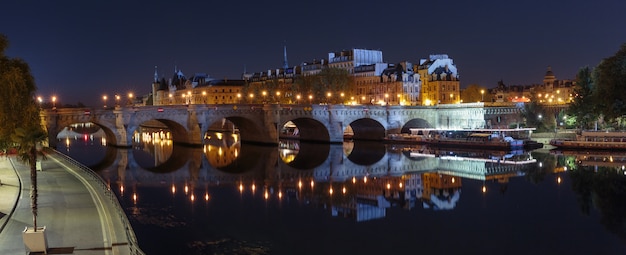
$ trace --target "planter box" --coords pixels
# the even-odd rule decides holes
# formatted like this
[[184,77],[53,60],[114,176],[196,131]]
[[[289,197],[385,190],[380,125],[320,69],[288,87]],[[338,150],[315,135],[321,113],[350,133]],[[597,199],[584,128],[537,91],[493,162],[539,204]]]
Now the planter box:
[[45,254],[47,254],[48,245],[45,231],[47,227],[38,227],[36,233],[33,227],[26,227],[23,232],[23,241],[26,248],[28,252],[42,252]]

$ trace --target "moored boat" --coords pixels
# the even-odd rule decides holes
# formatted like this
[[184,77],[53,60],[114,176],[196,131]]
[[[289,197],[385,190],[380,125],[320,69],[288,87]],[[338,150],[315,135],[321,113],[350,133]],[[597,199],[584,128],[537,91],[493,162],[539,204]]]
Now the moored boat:
[[[421,128],[410,128],[411,134],[394,134],[387,137],[387,141],[402,143],[417,143],[428,144],[432,146],[445,147],[470,148],[495,149],[504,150],[514,150],[523,149],[525,145],[525,141],[529,141],[529,139],[524,139],[529,137],[534,128],[502,129],[474,129],[448,130]],[[519,137],[514,138],[510,135],[514,133]]]
[[581,133],[576,135],[576,139],[552,139],[549,144],[561,149],[570,149],[577,150],[581,149],[602,150],[626,150],[626,132],[618,131],[582,131]]

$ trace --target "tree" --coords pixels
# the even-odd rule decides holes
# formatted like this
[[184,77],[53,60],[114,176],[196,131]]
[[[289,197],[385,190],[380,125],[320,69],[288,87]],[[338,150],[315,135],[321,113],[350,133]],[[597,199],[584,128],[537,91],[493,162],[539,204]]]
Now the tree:
[[38,149],[43,141],[47,140],[47,134],[38,124],[35,123],[25,128],[20,127],[15,130],[12,136],[12,141],[19,145],[17,147],[18,159],[29,164],[30,169],[31,191],[30,198],[31,196],[31,209],[33,216],[33,227],[34,231],[37,231],[37,201],[38,197],[37,180],[37,169],[36,171],[37,155],[40,154],[44,160],[45,157]]
[[547,111],[539,104],[535,101],[524,104],[524,108],[522,110],[520,114],[523,119],[525,119],[526,125],[528,127],[534,127],[538,129],[536,130],[542,132],[550,130],[555,127],[546,125],[546,123],[555,124],[555,116],[552,114],[547,114]]
[[461,99],[464,103],[477,102],[484,102],[487,95],[485,94],[488,94],[488,90],[484,87],[480,86],[476,84],[472,84],[468,86],[468,87],[461,91]]
[[[335,103],[339,101],[337,98],[340,93],[344,93],[345,98],[348,98],[352,94],[353,78],[347,70],[339,68],[323,68],[318,74],[307,76],[301,76],[296,79],[294,87],[301,93],[303,93],[303,99],[311,95],[318,101],[331,100],[331,103]],[[327,98],[329,92],[331,93],[331,97],[335,98],[334,100],[331,98]]]
[[588,67],[584,67],[579,70],[576,79],[576,86],[574,90],[574,98],[567,110],[567,114],[577,121],[577,126],[583,129],[588,129],[592,123],[598,119],[598,114],[596,109],[593,95],[594,85],[592,74],[592,70]]
[[615,55],[601,61],[594,71],[593,79],[595,86],[593,93],[595,95],[598,109],[608,120],[613,120],[626,114],[626,42]]
[[37,153],[37,147],[47,138],[47,134],[41,126],[39,118],[39,107],[35,99],[36,85],[30,71],[29,65],[20,59],[9,58],[4,55],[4,51],[8,45],[8,41],[5,35],[0,34],[0,124],[0,146],[4,149],[11,147],[17,147],[18,153],[18,159],[22,160],[28,163],[30,167],[31,187],[31,205],[33,216],[34,231],[37,230],[36,224],[37,210],[37,174],[36,169]]
[[0,148],[5,149],[11,146],[11,141],[10,136],[18,126],[26,123],[39,122],[39,111],[34,96],[36,89],[34,79],[30,73],[30,69],[28,65],[20,59],[12,59],[5,56],[4,51],[8,44],[6,36],[0,34],[0,64],[0,124]]

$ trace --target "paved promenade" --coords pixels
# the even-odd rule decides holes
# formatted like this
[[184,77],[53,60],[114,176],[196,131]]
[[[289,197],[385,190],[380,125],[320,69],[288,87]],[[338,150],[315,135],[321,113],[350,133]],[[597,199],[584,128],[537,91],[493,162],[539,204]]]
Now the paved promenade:
[[[48,245],[48,254],[142,254],[129,240],[135,240],[133,230],[127,227],[127,218],[119,208],[117,201],[111,200],[110,193],[105,192],[102,183],[89,173],[68,161],[61,155],[53,153],[48,155],[47,159],[42,161],[42,171],[38,171],[38,187],[39,191],[38,208],[38,227],[45,226]],[[4,255],[21,254],[29,254],[23,244],[22,233],[26,226],[33,227],[32,216],[30,205],[30,185],[29,166],[19,161],[13,156],[0,156],[0,225],[0,254]]]

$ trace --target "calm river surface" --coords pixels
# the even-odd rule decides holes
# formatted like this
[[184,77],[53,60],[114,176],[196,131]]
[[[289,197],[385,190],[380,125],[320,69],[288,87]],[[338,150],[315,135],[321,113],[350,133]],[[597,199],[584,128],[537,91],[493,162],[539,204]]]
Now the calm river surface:
[[132,224],[141,247],[147,254],[626,254],[626,177],[624,169],[626,154],[597,153],[578,155],[574,153],[541,151],[525,152],[446,151],[426,147],[371,143],[345,143],[341,145],[307,144],[288,140],[275,147],[241,144],[236,136],[225,133],[211,134],[202,148],[174,146],[164,133],[147,131],[136,135],[134,148],[124,149],[105,146],[100,138],[80,137],[65,140],[56,148],[97,171],[115,190]]

